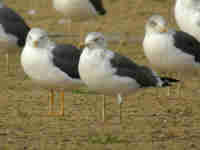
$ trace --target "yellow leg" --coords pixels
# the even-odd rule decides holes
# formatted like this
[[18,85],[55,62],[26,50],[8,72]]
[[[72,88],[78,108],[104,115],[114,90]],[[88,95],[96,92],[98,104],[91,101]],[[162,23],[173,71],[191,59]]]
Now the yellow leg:
[[119,106],[119,123],[123,122],[122,121],[122,112],[121,111],[122,107],[122,103],[120,103]]
[[71,27],[72,21],[69,19],[61,19],[60,23],[61,21],[63,25],[64,23],[64,31],[65,29],[67,33],[71,33],[72,29]]
[[103,105],[102,110],[102,120],[104,123],[105,119],[105,95],[103,95],[103,99],[102,104]]
[[122,110],[122,104],[123,100],[121,95],[119,94],[117,95],[117,99],[119,106],[119,121],[121,124],[122,118],[122,113],[121,108]]
[[173,17],[174,13],[174,7],[170,7],[175,5],[174,2],[174,1],[169,1],[169,7],[170,5],[169,10],[169,15],[168,15],[169,17],[168,21],[169,19],[169,23],[170,25],[174,23],[174,19],[173,21],[174,15]]
[[7,52],[5,56],[6,56],[6,61],[7,73],[9,73],[9,54]]
[[61,106],[59,115],[64,116],[64,93],[65,92],[61,91]]
[[72,22],[69,18],[67,21],[68,34],[69,33],[71,33],[72,32],[72,28],[71,27]]
[[80,28],[80,39],[79,48],[83,48],[84,46],[85,32],[86,32],[85,27],[85,26],[88,27],[89,23],[90,22],[86,22],[82,23],[82,24]]
[[82,48],[80,49],[84,48],[84,32],[82,28],[82,31],[80,27],[80,39],[79,48]]
[[101,32],[103,28],[102,26],[104,25],[98,25],[100,24],[96,25],[96,32]]
[[[167,97],[170,97],[171,95],[171,89],[170,88],[172,87],[168,86],[167,89]],[[171,76],[170,75],[169,71],[168,73],[166,73],[167,76]]]
[[124,39],[120,39],[119,44],[120,45],[116,48],[119,50],[124,46],[126,45],[126,41]]
[[182,78],[181,73],[178,73],[178,78],[180,81],[180,82],[177,87],[177,92],[176,90],[177,98],[178,98],[182,96],[182,94],[181,90],[183,82],[182,83],[183,76]]
[[55,90],[51,89],[49,95],[50,98],[49,103],[49,110],[48,115],[54,115],[53,109],[54,101],[54,91]]

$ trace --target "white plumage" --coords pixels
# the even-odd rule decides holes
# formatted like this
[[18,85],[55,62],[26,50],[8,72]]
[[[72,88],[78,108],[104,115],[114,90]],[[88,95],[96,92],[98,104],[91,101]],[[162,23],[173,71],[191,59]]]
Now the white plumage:
[[[163,71],[168,72],[175,72],[179,74],[181,78],[190,77],[192,76],[190,75],[195,75],[200,66],[200,43],[192,36],[191,35],[181,31],[177,31],[172,29],[168,29],[167,24],[167,23],[163,17],[159,15],[153,15],[153,16],[149,18],[146,24],[145,31],[146,29],[145,36],[143,43],[144,52],[150,63],[155,67]],[[177,94],[179,95],[179,90],[180,86],[179,86]],[[168,95],[170,94],[168,90]]]
[[89,1],[90,0],[53,0],[53,5],[56,10],[64,14],[66,18],[67,18],[73,21],[84,21],[92,18],[93,17],[97,16],[97,13],[95,9]]
[[[169,71],[182,72],[186,73],[186,72],[190,73],[191,70],[196,69],[196,67],[200,63],[195,61],[195,56],[188,52],[193,50],[187,44],[187,39],[186,39],[185,43],[180,43],[181,41],[179,42],[178,38],[182,38],[181,33],[185,35],[187,34],[182,32],[178,32],[172,29],[168,30],[167,25],[167,23],[163,17],[158,15],[153,15],[155,16],[150,17],[146,25],[146,29],[145,36],[143,43],[144,50],[145,54],[152,65],[158,68],[163,71]],[[181,44],[188,50],[184,50],[179,47],[176,46]],[[198,48],[198,43],[197,41],[196,48],[197,50]],[[192,37],[191,38],[191,40],[195,40]],[[188,34],[187,37],[190,37]],[[176,35],[176,40],[175,38]]]
[[[32,28],[27,37],[26,43],[21,55],[21,64],[23,68],[25,73],[35,82],[39,85],[46,88],[51,89],[55,89],[55,88],[59,89],[63,91],[70,91],[83,85],[83,83],[80,79],[78,72],[78,63],[81,51],[70,45],[59,45],[49,40],[47,32],[41,29],[37,28]],[[64,110],[61,110],[61,115],[64,115]]]
[[[71,32],[71,23],[74,22],[87,22],[91,19],[95,19],[98,16],[102,16],[106,14],[106,11],[103,5],[103,0],[53,0],[53,7],[58,11],[64,14],[65,18],[67,19],[68,27],[68,32]],[[83,30],[84,32],[83,26],[84,25],[80,26],[80,38],[82,42],[83,34]],[[62,23],[65,22],[63,19],[58,22]],[[80,43],[80,47],[82,44],[83,43]]]
[[[86,46],[83,51],[80,58],[79,65],[79,70],[80,76],[83,81],[89,88],[89,89],[93,90],[102,94],[113,96],[117,96],[118,102],[121,107],[122,101],[121,96],[131,95],[137,90],[141,88],[150,87],[158,87],[167,86],[170,81],[168,79],[164,80],[157,76],[155,72],[145,66],[141,66],[136,64],[128,58],[120,55],[114,52],[107,49],[107,45],[104,37],[101,33],[93,32],[88,35],[85,40],[85,44]],[[173,80],[172,82],[176,81]],[[120,113],[121,115],[121,108]]]
[[176,0],[176,4],[174,9],[175,17],[177,23],[181,30],[190,34],[196,38],[197,38],[198,41],[200,41],[200,1],[196,0]]

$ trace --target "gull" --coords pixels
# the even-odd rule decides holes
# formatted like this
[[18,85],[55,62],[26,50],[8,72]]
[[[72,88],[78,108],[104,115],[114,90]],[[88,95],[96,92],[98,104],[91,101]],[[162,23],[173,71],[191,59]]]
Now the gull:
[[13,10],[12,9],[7,7],[3,2],[3,0],[0,0],[0,48],[1,48],[0,52],[6,55],[6,58],[7,72],[9,72],[9,54],[11,53],[15,53],[21,48],[25,45],[25,40],[28,33],[30,29],[22,17]]
[[84,22],[95,18],[98,16],[102,16],[106,14],[106,11],[103,5],[103,0],[53,0],[53,7],[59,12],[63,13],[65,17],[66,19],[67,17],[68,26],[68,30],[71,31],[71,22]]
[[200,40],[200,1],[198,0],[176,0],[175,8],[174,9],[174,13],[176,21],[181,30],[188,33],[189,34],[195,37],[199,42]]
[[[178,73],[181,77],[189,77],[199,69],[200,55],[200,43],[192,36],[182,31],[177,31],[173,29],[168,29],[167,22],[164,17],[163,17],[159,15],[152,15],[148,20],[146,24],[145,31],[146,29],[145,36],[143,43],[144,52],[150,63],[155,67],[163,71],[168,72],[174,72]],[[179,87],[177,92],[179,92]]]
[[[133,94],[135,92],[140,89],[152,87],[160,87],[171,86],[170,82],[177,82],[177,80],[169,78],[164,77],[160,77],[148,67],[137,64],[133,61],[127,57],[119,54],[108,49],[107,48],[107,43],[104,37],[101,33],[97,32],[93,32],[88,34],[85,40],[85,47],[80,57],[79,64],[78,68],[80,76],[83,81],[88,87],[89,89],[97,92],[98,93],[110,96],[117,96],[117,100],[120,107],[120,123],[121,121],[121,106],[123,101],[123,97],[129,95]],[[104,115],[103,120],[104,122]],[[103,110],[104,112],[104,107]]]
[[[57,37],[54,35],[50,35],[45,31],[39,28],[32,28],[28,34],[26,41],[26,43],[21,55],[21,64],[25,73],[37,84],[45,88],[49,89],[51,97],[49,108],[49,115],[64,115],[64,91],[70,91],[84,85],[80,78],[78,71],[78,63],[81,52],[81,50],[72,45],[68,44],[56,44],[47,37]],[[61,108],[59,113],[54,113],[53,110],[54,98],[54,94],[53,92],[55,88],[61,90]]]

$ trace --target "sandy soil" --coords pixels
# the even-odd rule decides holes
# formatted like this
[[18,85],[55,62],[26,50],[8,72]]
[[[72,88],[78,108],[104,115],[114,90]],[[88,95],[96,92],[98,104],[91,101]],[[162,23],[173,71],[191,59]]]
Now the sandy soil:
[[[150,89],[136,93],[124,100],[123,109],[123,121],[119,125],[119,107],[114,97],[108,97],[106,101],[106,121],[103,125],[101,121],[101,96],[88,93],[86,88],[65,94],[65,117],[50,117],[47,115],[48,107],[48,91],[36,87],[25,75],[20,65],[20,50],[18,54],[10,56],[10,62],[11,72],[7,76],[4,56],[0,56],[0,140],[0,150],[79,150],[77,149],[85,150],[148,150],[196,150],[200,149],[199,143],[200,137],[200,103],[199,99],[200,91],[199,78],[195,77],[190,80],[183,83],[181,88],[182,96],[177,98],[176,93],[176,86],[172,87],[172,92],[170,97],[166,96],[167,89]],[[172,7],[172,2],[168,0],[104,0],[109,14],[105,17],[99,17],[96,22],[91,22],[84,26],[84,32],[95,31],[96,26],[102,26],[101,32],[107,33],[124,34],[135,39],[142,39],[144,35],[144,24],[146,19],[155,12],[163,15],[171,21],[171,26],[176,27],[169,13]],[[17,11],[24,17],[31,27],[41,27],[50,32],[56,32],[67,33],[66,27],[57,23],[62,16],[53,9],[51,5],[51,0],[36,1],[20,0],[8,0],[4,2]],[[110,48],[114,49],[122,54],[127,55],[138,63],[145,64],[149,64],[143,53],[141,40],[136,40],[136,42],[129,42],[122,46],[117,43],[111,43]],[[74,33],[80,30],[80,23],[73,23],[72,32]],[[26,13],[31,8],[36,9],[37,14],[31,16]],[[57,41],[77,44],[76,40],[64,39]],[[56,98],[57,108],[59,104],[59,94]]]

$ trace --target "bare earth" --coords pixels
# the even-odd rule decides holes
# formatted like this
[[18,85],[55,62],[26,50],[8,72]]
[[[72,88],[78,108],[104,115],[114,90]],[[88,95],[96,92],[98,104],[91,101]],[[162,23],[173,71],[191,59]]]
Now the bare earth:
[[[4,55],[0,56],[0,140],[0,150],[112,150],[192,150],[196,150],[200,149],[199,140],[200,142],[200,88],[198,76],[191,79],[183,83],[181,89],[182,97],[176,97],[176,85],[172,87],[172,93],[170,97],[166,96],[167,89],[153,89],[143,90],[130,96],[124,100],[123,109],[123,121],[119,125],[119,107],[115,98],[108,97],[106,103],[106,121],[104,125],[101,120],[101,102],[102,97],[88,92],[86,88],[65,94],[65,117],[50,117],[47,115],[48,109],[48,91],[36,87],[25,75],[20,65],[19,53],[10,57],[11,73],[7,76]],[[96,26],[102,26],[101,32],[106,32],[125,35],[137,40],[120,45],[117,43],[111,43],[110,48],[128,56],[138,63],[145,64],[149,64],[143,53],[141,41],[144,35],[144,24],[146,19],[154,13],[158,13],[171,20],[170,26],[176,27],[173,20],[169,15],[173,3],[169,0],[104,0],[108,13],[106,17],[99,17],[96,22],[90,22],[80,29],[88,32],[95,31]],[[31,2],[27,0],[5,0],[6,4],[24,16],[26,20],[31,27],[41,27],[50,32],[56,32],[67,33],[67,28],[57,23],[62,16],[53,9],[51,5],[51,0],[35,0]],[[79,34],[80,27],[80,23],[73,23],[72,32]],[[36,15],[31,16],[26,13],[31,7],[37,11]],[[69,39],[65,39],[57,41],[77,44],[77,42]],[[58,111],[59,101],[59,95],[56,96],[57,109]]]

